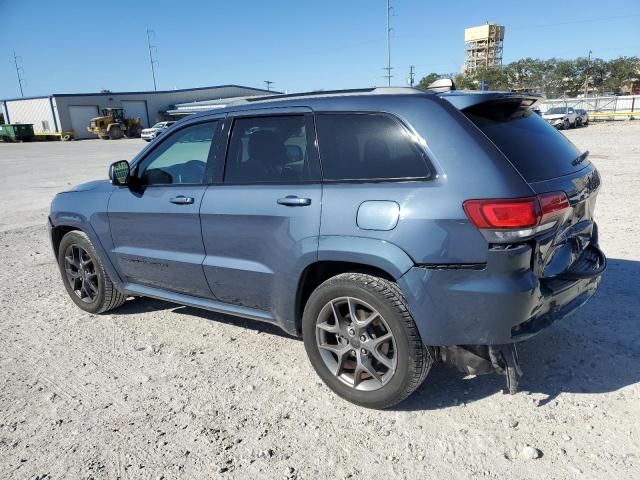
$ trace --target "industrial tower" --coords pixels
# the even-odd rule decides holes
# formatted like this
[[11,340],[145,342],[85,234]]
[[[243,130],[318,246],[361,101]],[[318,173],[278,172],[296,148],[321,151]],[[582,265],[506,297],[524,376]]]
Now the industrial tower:
[[486,69],[493,66],[497,66],[502,64],[502,56],[505,27],[501,25],[490,23],[480,26],[465,28],[465,50],[466,54],[463,72],[467,74]]

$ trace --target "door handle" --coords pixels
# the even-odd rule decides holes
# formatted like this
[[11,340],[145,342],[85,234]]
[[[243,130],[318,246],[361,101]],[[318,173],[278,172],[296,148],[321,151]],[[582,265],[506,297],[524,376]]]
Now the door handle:
[[188,197],[181,195],[174,197],[169,200],[172,203],[180,205],[193,204],[194,202],[194,198],[192,197]]
[[311,204],[311,198],[304,198],[298,197],[294,195],[289,195],[285,197],[278,199],[277,203],[281,205],[294,207],[297,206],[307,206]]

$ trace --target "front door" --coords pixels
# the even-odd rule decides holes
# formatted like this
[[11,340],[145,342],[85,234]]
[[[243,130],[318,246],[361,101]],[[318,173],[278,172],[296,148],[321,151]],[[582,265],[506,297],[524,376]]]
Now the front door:
[[226,159],[224,183],[210,186],[205,193],[201,209],[202,230],[206,254],[203,266],[209,285],[218,300],[245,307],[271,312],[276,319],[294,303],[298,279],[304,266],[317,258],[317,244],[320,225],[321,199],[321,185],[312,116],[309,112],[287,110],[287,114],[274,114],[270,111],[257,113],[253,111],[250,116],[231,115],[226,123],[231,123]]
[[118,188],[112,195],[108,207],[110,227],[114,244],[113,253],[125,282],[202,297],[213,297],[201,268],[205,253],[201,234],[199,210],[206,187],[207,165],[211,166],[213,140],[217,130],[217,121],[208,121],[186,126],[172,133],[165,138],[133,167],[131,185]]

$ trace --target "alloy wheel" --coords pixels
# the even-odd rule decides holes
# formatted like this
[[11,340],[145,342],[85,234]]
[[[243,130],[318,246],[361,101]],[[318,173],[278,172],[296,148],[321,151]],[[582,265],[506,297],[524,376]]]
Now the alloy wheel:
[[395,339],[387,323],[378,311],[362,300],[352,297],[340,297],[330,301],[322,308],[316,321],[316,341],[322,360],[331,373],[348,386],[358,390],[371,391],[381,388],[388,383],[395,373],[397,362],[397,351]]
[[88,303],[94,302],[98,293],[98,277],[94,261],[86,250],[82,247],[76,244],[72,244],[65,250],[64,265],[65,271],[68,284],[71,289],[83,302]]

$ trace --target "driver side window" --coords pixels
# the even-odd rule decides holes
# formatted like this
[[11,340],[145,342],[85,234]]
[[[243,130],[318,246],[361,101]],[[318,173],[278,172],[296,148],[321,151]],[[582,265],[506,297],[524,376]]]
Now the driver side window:
[[144,185],[193,184],[200,184],[204,182],[204,177],[210,150],[218,121],[212,121],[189,126],[176,132],[166,139],[159,145],[145,158],[140,163],[137,170],[137,175]]

